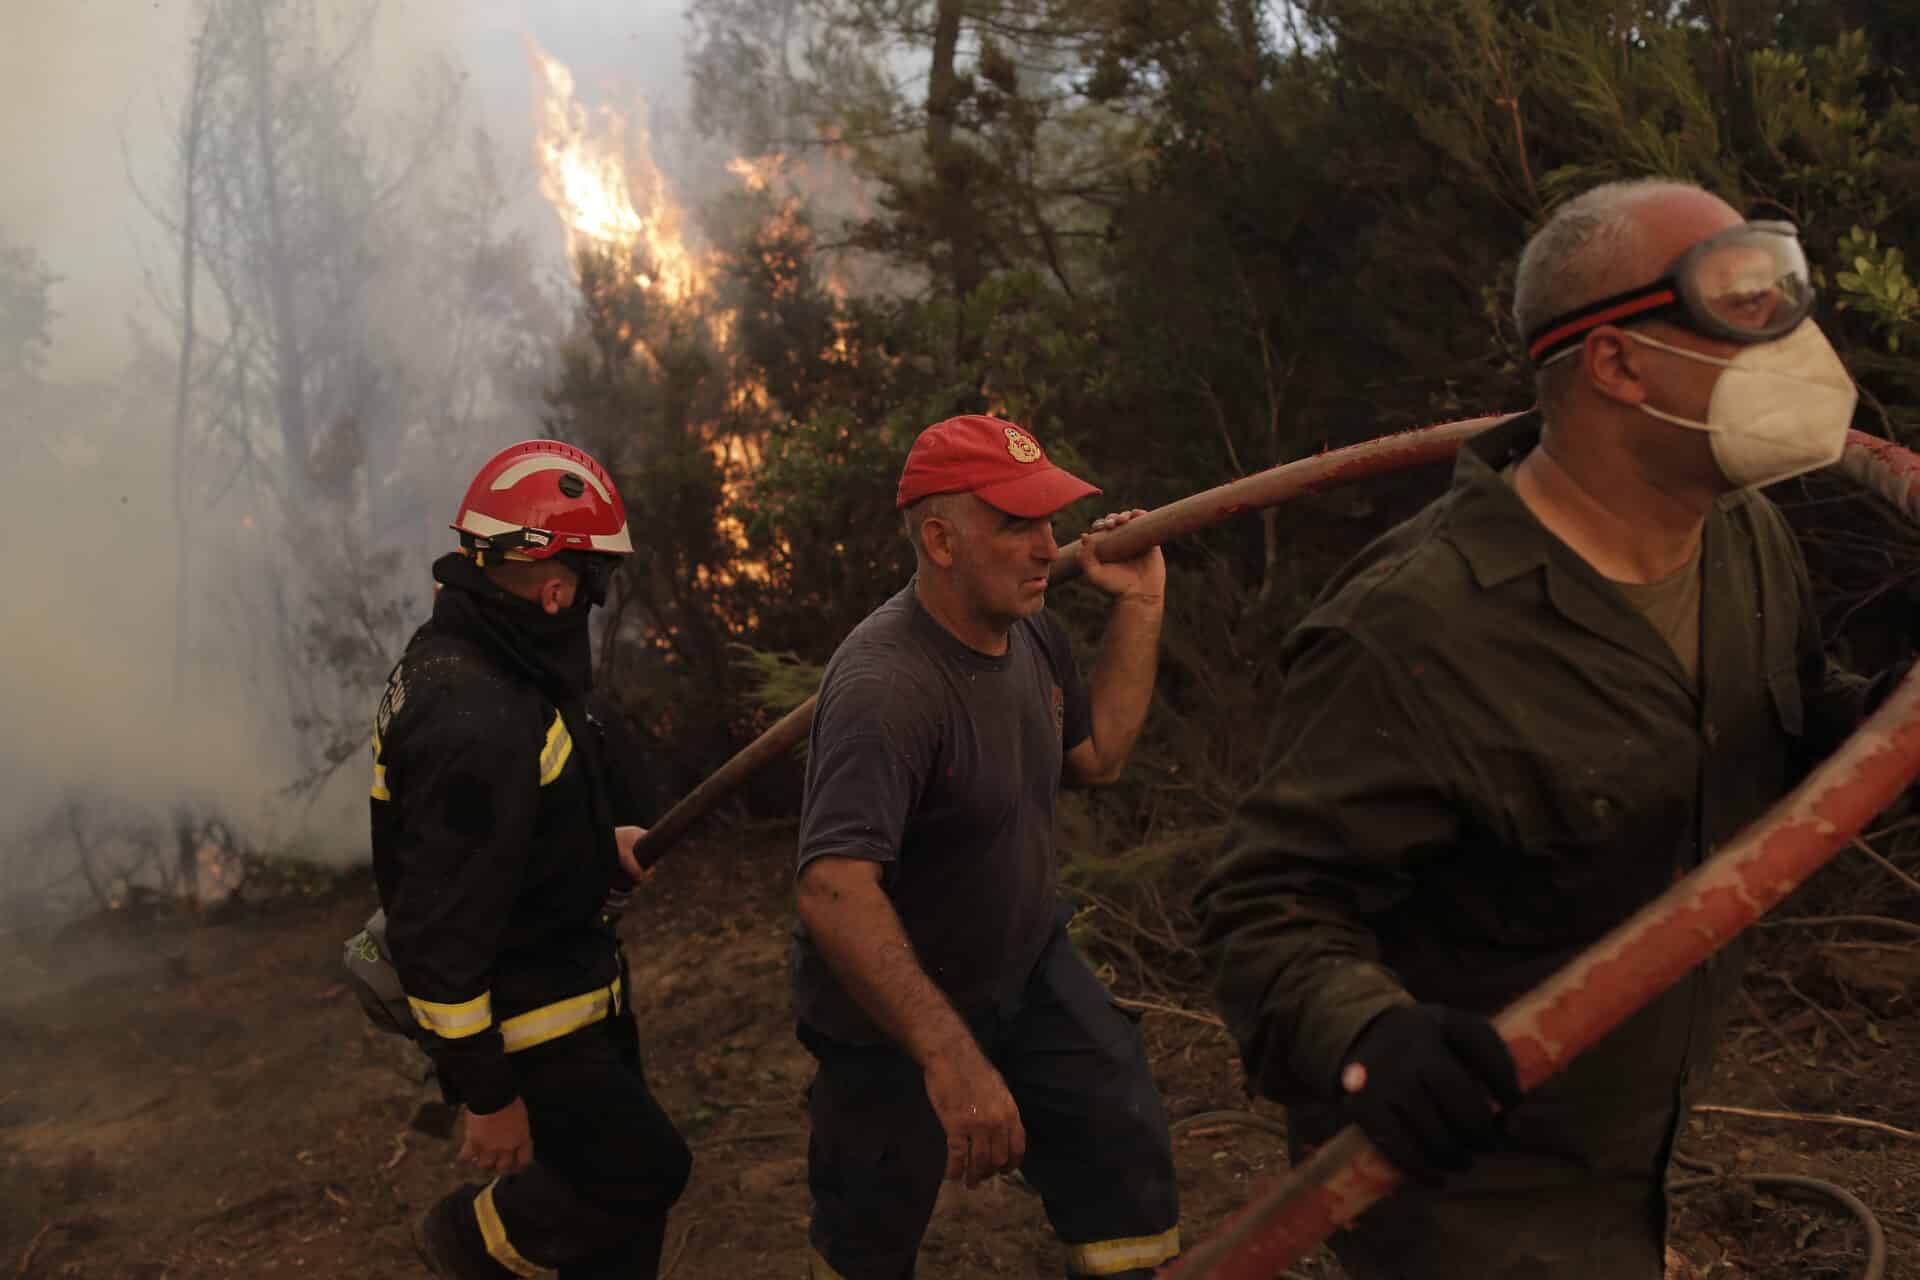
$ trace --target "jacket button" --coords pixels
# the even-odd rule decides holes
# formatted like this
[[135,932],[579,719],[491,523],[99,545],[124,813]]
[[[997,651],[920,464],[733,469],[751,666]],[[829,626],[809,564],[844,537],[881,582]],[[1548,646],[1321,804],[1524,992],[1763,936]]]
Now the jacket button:
[[1706,742],[1709,746],[1717,746],[1718,736],[1717,728],[1713,723],[1709,723],[1704,726],[1703,735]]

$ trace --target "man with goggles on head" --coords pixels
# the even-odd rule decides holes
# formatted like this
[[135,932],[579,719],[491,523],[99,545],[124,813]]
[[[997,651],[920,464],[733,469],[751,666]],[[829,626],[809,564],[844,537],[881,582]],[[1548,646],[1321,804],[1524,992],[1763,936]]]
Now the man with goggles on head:
[[[1726,481],[1736,487],[1766,485],[1838,460],[1856,397],[1852,380],[1810,315],[1815,294],[1803,252],[1791,224],[1765,221],[1735,224],[1692,244],[1656,279],[1550,316],[1527,329],[1528,355],[1542,374],[1543,405],[1558,381],[1552,366],[1586,360],[1590,345],[1605,374],[1612,374],[1609,343],[1618,338],[1728,372],[1708,381],[1714,386],[1705,421],[1656,406],[1644,396],[1631,402],[1638,411],[1677,425],[1712,432],[1711,453]],[[1674,344],[1659,337],[1659,326],[1711,342]]]
[[1486,430],[1461,450],[1450,492],[1362,554],[1289,638],[1266,774],[1238,808],[1220,862],[1197,893],[1201,948],[1255,1089],[1289,1104],[1291,1141],[1304,1149],[1354,1121],[1414,1180],[1333,1243],[1353,1280],[1656,1279],[1663,1274],[1666,1162],[1738,983],[1738,956],[1723,952],[1527,1097],[1489,1018],[1633,913],[1765,810],[1857,722],[1876,690],[1828,670],[1802,559],[1783,517],[1754,487],[1831,462],[1844,446],[1854,388],[1810,315],[1814,290],[1791,227],[1742,221],[1725,202],[1689,184],[1642,182],[1604,185],[1562,205],[1527,245],[1518,269],[1515,312],[1539,371],[1540,408]]

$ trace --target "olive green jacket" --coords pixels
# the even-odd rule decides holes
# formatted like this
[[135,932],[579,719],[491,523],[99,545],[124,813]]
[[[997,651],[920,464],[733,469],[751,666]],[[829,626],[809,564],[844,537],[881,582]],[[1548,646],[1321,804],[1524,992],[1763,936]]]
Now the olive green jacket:
[[[1788,525],[1765,497],[1741,491],[1721,500],[1704,529],[1700,686],[1696,691],[1666,641],[1617,589],[1539,523],[1498,473],[1538,442],[1537,415],[1494,426],[1462,448],[1449,493],[1377,541],[1338,577],[1287,641],[1264,776],[1238,807],[1219,863],[1198,891],[1199,946],[1256,1092],[1294,1104],[1294,1132],[1309,1143],[1333,1132],[1335,1080],[1347,1049],[1372,1017],[1401,1002],[1436,1002],[1491,1015],[1550,975],[1759,815],[1859,719],[1866,685],[1826,666],[1805,568]],[[1508,1116],[1508,1145],[1438,1197],[1403,1194],[1400,1216],[1363,1219],[1392,1263],[1364,1275],[1499,1276],[1506,1257],[1514,1275],[1632,1276],[1663,1230],[1662,1176],[1682,1097],[1703,1080],[1721,1014],[1737,983],[1737,958],[1723,952],[1602,1041]],[[1518,1227],[1512,1196],[1539,1201],[1537,1234]],[[1447,1240],[1481,1251],[1455,1271]],[[1622,1230],[1635,1237],[1611,1253],[1595,1237]]]

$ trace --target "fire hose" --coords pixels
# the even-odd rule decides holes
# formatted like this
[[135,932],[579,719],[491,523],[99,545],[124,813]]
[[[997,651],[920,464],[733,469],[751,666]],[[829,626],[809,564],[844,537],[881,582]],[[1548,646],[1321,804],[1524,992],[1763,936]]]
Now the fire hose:
[[[1493,1020],[1513,1056],[1523,1091],[1538,1086],[1775,906],[1836,854],[1920,775],[1920,667],[1915,667],[1833,756],[1720,851]],[[1271,1280],[1395,1189],[1403,1176],[1378,1153],[1357,1127],[1347,1127],[1284,1177],[1269,1184],[1222,1226],[1160,1274],[1182,1280]],[[1450,457],[1465,440],[1505,419],[1500,415],[1447,423],[1389,436],[1272,468],[1164,506],[1100,538],[1102,558],[1118,560],[1245,512]],[[650,867],[699,820],[751,774],[802,741],[811,725],[814,700],[790,712],[665,814],[635,848],[640,864]],[[1839,470],[1920,527],[1920,458],[1884,440],[1852,431]],[[1055,583],[1079,573],[1078,542],[1063,549],[1050,574]]]
[[[1461,442],[1511,415],[1492,415],[1405,432],[1272,468],[1162,506],[1111,532],[1098,535],[1103,560],[1125,560],[1168,541],[1219,524],[1238,514],[1274,507],[1299,496],[1446,459],[1456,452]],[[811,696],[761,734],[667,811],[638,841],[633,851],[641,866],[651,868],[697,822],[767,763],[786,754],[804,740],[811,726],[816,700]],[[1059,584],[1080,575],[1080,539],[1063,547],[1049,570],[1050,583]]]

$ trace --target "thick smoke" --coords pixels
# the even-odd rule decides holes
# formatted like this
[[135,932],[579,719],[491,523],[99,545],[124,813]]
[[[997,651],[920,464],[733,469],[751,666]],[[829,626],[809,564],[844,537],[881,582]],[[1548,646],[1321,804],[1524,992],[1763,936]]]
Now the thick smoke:
[[[175,188],[175,137],[200,3],[9,0],[0,66],[11,109],[0,112],[0,252],[25,250],[52,273],[53,322],[32,366],[14,375],[0,361],[0,538],[11,579],[0,608],[0,902],[36,889],[38,847],[28,838],[75,796],[99,814],[145,814],[161,829],[182,803],[230,817],[252,845],[347,861],[365,857],[365,752],[349,755],[317,794],[289,795],[287,785],[312,768],[319,732],[289,724],[289,656],[312,637],[275,621],[311,608],[309,597],[358,575],[369,599],[392,610],[385,645],[425,614],[430,556],[451,544],[444,527],[474,466],[501,443],[537,433],[538,389],[569,304],[564,239],[531,174],[529,38],[569,62],[584,90],[610,100],[648,98],[658,120],[681,110],[681,0],[386,0],[370,33],[361,114],[376,145],[392,143],[425,113],[436,76],[459,86],[459,110],[444,147],[446,171],[392,215],[408,249],[359,284],[378,368],[320,373],[346,390],[315,395],[314,491],[299,502],[267,481],[280,462],[273,437],[225,438],[208,412],[220,374],[207,374],[187,495],[191,550],[181,579],[174,488],[173,396],[179,313],[178,244],[147,205],[166,208]],[[496,278],[481,281],[450,237],[465,195],[498,206],[483,235]],[[213,370],[221,335],[217,290],[200,280],[201,356]],[[359,692],[308,700],[335,720],[334,738],[357,731]],[[362,0],[326,0],[324,19],[345,26]],[[475,397],[463,360],[488,370],[488,389]],[[473,140],[483,131],[493,144],[484,164]],[[376,553],[391,557],[378,574],[366,570]]]

